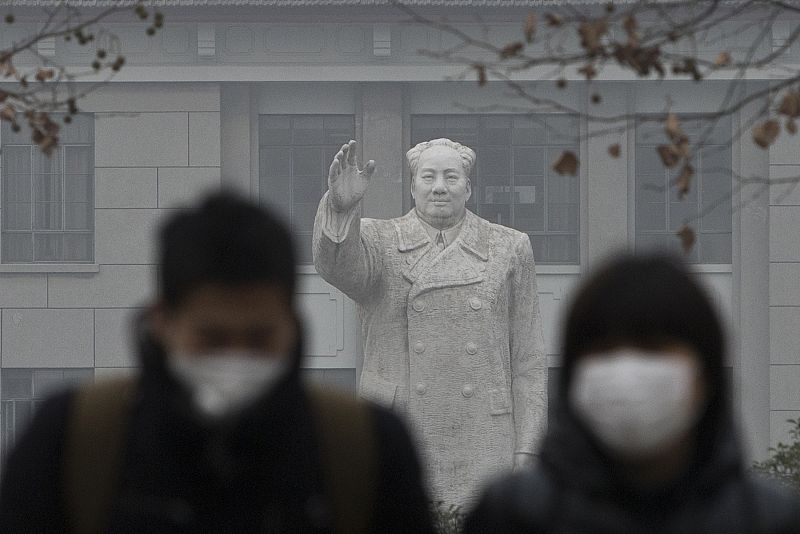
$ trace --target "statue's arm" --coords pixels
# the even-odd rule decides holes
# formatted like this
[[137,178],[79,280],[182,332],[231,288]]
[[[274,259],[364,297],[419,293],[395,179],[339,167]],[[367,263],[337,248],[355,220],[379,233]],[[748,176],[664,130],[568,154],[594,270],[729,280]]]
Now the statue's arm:
[[376,245],[376,236],[368,229],[362,228],[360,216],[360,202],[346,211],[338,211],[334,209],[329,198],[331,192],[326,192],[320,202],[315,219],[312,242],[313,261],[317,271],[325,280],[342,291],[355,301],[360,302],[369,296],[377,284],[382,268],[382,258]]
[[515,468],[532,462],[546,427],[547,411],[547,367],[541,315],[539,307],[534,258],[529,237],[523,234],[516,248],[516,257],[509,303],[509,332],[515,431]]

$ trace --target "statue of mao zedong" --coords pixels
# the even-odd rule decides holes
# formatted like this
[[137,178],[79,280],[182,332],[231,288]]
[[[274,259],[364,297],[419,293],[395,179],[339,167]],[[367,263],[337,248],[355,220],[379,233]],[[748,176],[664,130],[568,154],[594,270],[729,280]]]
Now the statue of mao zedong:
[[359,387],[359,395],[405,414],[421,449],[434,499],[466,507],[474,500],[482,483],[499,472],[531,464],[546,423],[546,362],[532,248],[527,234],[482,219],[464,207],[471,194],[470,173],[476,158],[474,150],[445,138],[420,143],[407,152],[415,207],[404,216],[387,220],[360,218],[360,204],[376,165],[371,159],[361,170],[356,159],[356,141],[350,141],[337,153],[329,169],[328,190],[320,201],[314,226],[313,253],[317,273],[356,302],[361,316],[364,345],[364,364]]

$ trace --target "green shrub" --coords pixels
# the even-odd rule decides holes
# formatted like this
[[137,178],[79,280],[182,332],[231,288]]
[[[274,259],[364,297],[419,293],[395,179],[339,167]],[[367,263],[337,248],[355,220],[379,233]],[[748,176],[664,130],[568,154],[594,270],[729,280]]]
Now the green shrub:
[[754,470],[794,488],[800,490],[800,419],[791,419],[787,421],[793,426],[789,433],[791,444],[780,443],[775,447],[769,449],[771,457],[763,462],[758,462],[754,463]]

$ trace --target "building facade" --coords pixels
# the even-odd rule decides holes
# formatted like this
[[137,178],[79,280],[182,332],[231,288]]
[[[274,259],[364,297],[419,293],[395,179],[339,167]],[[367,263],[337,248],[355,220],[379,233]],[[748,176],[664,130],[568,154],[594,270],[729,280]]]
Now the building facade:
[[[690,262],[713,295],[731,333],[730,370],[735,402],[753,459],[765,457],[768,446],[786,438],[786,419],[800,416],[800,352],[796,338],[800,320],[800,192],[776,186],[764,191],[737,187],[736,176],[800,176],[800,160],[795,139],[784,136],[769,152],[759,149],[738,129],[745,128],[756,103],[716,123],[695,163],[697,173],[691,195],[680,202],[668,186],[674,176],[664,170],[654,149],[662,140],[662,131],[645,125],[615,131],[544,108],[495,108],[498,101],[518,106],[501,83],[445,80],[461,70],[421,55],[418,50],[442,50],[456,43],[442,30],[413,22],[390,5],[340,0],[314,2],[178,0],[163,2],[167,25],[152,39],[136,21],[112,19],[105,26],[118,36],[127,62],[120,74],[79,102],[81,115],[66,129],[54,158],[43,158],[24,134],[0,128],[2,187],[0,213],[0,453],[5,454],[44,395],[67,383],[129,371],[137,366],[128,335],[131,316],[152,298],[155,284],[154,229],[169,212],[222,185],[235,188],[285,216],[297,238],[300,280],[298,295],[308,327],[308,377],[355,390],[361,362],[359,324],[354,304],[315,273],[310,256],[311,229],[317,204],[326,189],[327,167],[341,144],[356,138],[363,160],[374,159],[378,165],[363,206],[365,216],[387,218],[404,214],[412,205],[404,151],[420,140],[446,136],[471,146],[478,153],[469,208],[484,218],[528,232],[533,244],[551,379],[558,373],[560,315],[580,275],[614,251],[679,246],[673,232],[686,220],[703,212]],[[576,73],[563,91],[531,74],[520,82],[582,110],[594,110],[591,95],[601,93],[605,115],[658,113],[670,101],[690,136],[700,136],[704,126],[692,117],[721,105],[729,80],[645,82],[611,70],[587,87]],[[445,13],[462,27],[479,31],[484,24],[497,42],[517,40],[527,7],[503,2],[430,1],[416,6],[431,17]],[[87,63],[94,53],[67,41],[40,43],[40,52],[66,65]],[[0,46],[6,47],[36,27],[37,10],[22,5],[18,24],[0,31]],[[580,166],[576,177],[558,176],[550,166],[564,148],[579,154]],[[708,54],[745,47],[748,36],[732,34],[704,45]],[[767,81],[755,78],[739,84],[742,94],[762,88]],[[786,26],[774,26],[771,45],[778,47]],[[608,157],[609,144],[621,144],[620,158]]]

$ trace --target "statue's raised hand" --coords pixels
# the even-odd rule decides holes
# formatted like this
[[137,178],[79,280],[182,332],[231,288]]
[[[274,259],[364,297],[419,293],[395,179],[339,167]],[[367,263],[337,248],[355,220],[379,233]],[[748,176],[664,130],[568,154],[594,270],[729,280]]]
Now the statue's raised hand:
[[356,157],[356,141],[351,140],[340,149],[337,153],[329,169],[328,185],[330,190],[329,195],[333,209],[341,212],[348,211],[358,203],[364,195],[375,168],[374,160],[369,160],[363,169],[359,170]]

